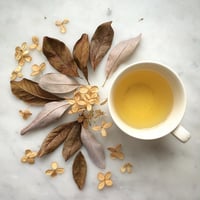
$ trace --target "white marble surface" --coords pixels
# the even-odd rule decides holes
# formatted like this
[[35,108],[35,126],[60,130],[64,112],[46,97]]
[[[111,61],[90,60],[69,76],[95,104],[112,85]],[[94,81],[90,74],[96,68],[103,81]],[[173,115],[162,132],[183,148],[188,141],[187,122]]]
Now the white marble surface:
[[[0,162],[0,199],[4,200],[39,199],[46,200],[83,199],[113,199],[118,200],[122,199],[141,200],[200,200],[200,125],[199,121],[200,117],[199,95],[200,91],[200,33],[199,12],[200,0],[162,0],[125,0],[121,1],[107,0],[94,1],[90,0],[67,0],[41,1],[7,0],[0,2],[0,93],[1,100],[0,107]],[[37,150],[45,136],[55,125],[46,128],[24,136],[20,136],[20,130],[38,113],[39,108],[28,106],[13,96],[10,91],[9,80],[10,75],[16,64],[14,57],[14,51],[15,47],[25,41],[30,43],[32,35],[37,35],[41,38],[46,35],[63,40],[71,48],[84,31],[91,36],[97,26],[101,23],[109,20],[113,20],[113,27],[115,31],[113,46],[120,41],[131,37],[141,32],[143,36],[141,44],[133,56],[124,63],[121,67],[136,61],[151,60],[162,62],[172,67],[181,77],[187,90],[188,102],[182,125],[190,131],[192,136],[188,143],[183,144],[170,135],[156,141],[142,141],[125,136],[115,125],[111,129],[107,138],[98,137],[105,147],[112,146],[121,143],[126,156],[124,161],[110,160],[109,154],[106,150],[106,171],[112,171],[114,185],[110,188],[106,188],[102,191],[98,191],[96,175],[100,170],[91,163],[84,149],[83,150],[88,163],[88,173],[85,188],[80,192],[72,179],[71,170],[72,160],[65,162],[61,157],[61,147],[44,159],[37,161],[35,165],[22,164],[20,160],[25,149],[29,148]],[[44,173],[52,161],[56,161],[66,170],[65,174],[53,178],[47,177]],[[105,57],[96,73],[91,75],[91,83],[96,84],[101,84],[104,78],[104,67],[106,59]],[[71,21],[67,26],[68,32],[62,35],[54,24],[55,20],[67,18]],[[121,174],[118,169],[126,160],[134,164],[134,170],[131,175]],[[33,116],[28,121],[24,121],[19,117],[18,110],[28,108],[33,112]],[[25,76],[29,79],[30,65],[26,65]],[[41,62],[39,55],[35,55],[34,62]],[[49,72],[50,67],[44,72]]]

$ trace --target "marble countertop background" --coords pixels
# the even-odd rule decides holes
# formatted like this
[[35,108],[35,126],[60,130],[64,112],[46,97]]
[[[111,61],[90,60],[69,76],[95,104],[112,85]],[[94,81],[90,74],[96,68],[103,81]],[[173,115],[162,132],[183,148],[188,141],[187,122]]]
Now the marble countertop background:
[[[111,0],[104,1],[80,0],[56,0],[52,1],[18,0],[0,1],[0,103],[0,200],[19,200],[23,199],[36,200],[40,199],[45,200],[83,199],[148,200],[200,200],[200,113],[199,98],[200,92],[200,31],[199,14],[200,0],[150,0],[125,0],[121,1]],[[25,41],[31,44],[31,37],[35,35],[41,39],[46,35],[57,38],[65,42],[71,49],[82,33],[86,32],[91,37],[98,24],[111,20],[115,34],[112,47],[120,41],[133,37],[139,33],[143,34],[141,43],[134,55],[120,66],[120,69],[131,63],[144,60],[151,60],[161,62],[172,67],[181,77],[185,85],[188,98],[187,108],[181,124],[190,131],[192,136],[189,142],[183,144],[170,135],[158,140],[150,141],[143,141],[132,138],[122,133],[115,125],[110,129],[107,138],[102,138],[98,133],[97,136],[105,148],[121,143],[125,157],[124,161],[110,159],[108,150],[106,153],[106,168],[103,172],[112,171],[113,187],[98,191],[97,186],[98,182],[96,175],[100,170],[92,164],[84,149],[82,150],[88,162],[88,171],[85,188],[80,192],[72,178],[71,168],[73,159],[66,162],[61,157],[61,147],[45,158],[37,161],[34,165],[22,164],[20,161],[25,149],[37,150],[45,136],[55,125],[34,132],[25,136],[20,136],[20,130],[30,122],[38,112],[39,108],[29,106],[12,95],[9,82],[11,73],[16,66],[16,62],[14,58],[15,47]],[[65,174],[53,178],[44,175],[45,170],[49,168],[52,161],[57,161],[61,167],[65,167]],[[103,60],[95,73],[91,72],[91,83],[101,85],[105,77],[104,70],[107,55]],[[54,23],[67,17],[70,21],[67,25],[67,33],[61,34]],[[121,174],[119,170],[124,162],[131,162],[133,166],[133,174]],[[27,122],[20,118],[18,110],[29,108],[33,114]],[[26,65],[24,71],[25,77],[29,78],[32,62]],[[42,62],[40,55],[35,55],[35,63]],[[49,65],[45,72],[50,72],[51,69]],[[107,92],[109,81],[103,93]]]

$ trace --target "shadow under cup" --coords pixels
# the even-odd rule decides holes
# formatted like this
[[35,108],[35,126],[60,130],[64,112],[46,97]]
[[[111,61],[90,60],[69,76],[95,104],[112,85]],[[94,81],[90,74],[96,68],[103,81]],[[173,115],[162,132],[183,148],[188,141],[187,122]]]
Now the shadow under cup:
[[[111,116],[116,125],[124,132],[129,135],[136,138],[148,140],[155,139],[162,137],[172,132],[180,123],[183,117],[185,111],[186,103],[186,97],[184,88],[182,82],[177,74],[171,69],[165,66],[158,63],[148,62],[139,62],[141,63],[136,63],[129,66],[124,70],[118,73],[118,74],[112,83],[109,93],[108,101],[108,105]],[[141,71],[149,70],[157,73],[161,75],[168,83],[171,89],[173,97],[173,102],[171,110],[165,120],[158,124],[149,128],[136,128],[128,124],[119,116],[113,100],[114,96],[114,91],[118,90],[117,86],[120,79],[125,77],[136,71]],[[123,101],[123,99],[120,100]]]

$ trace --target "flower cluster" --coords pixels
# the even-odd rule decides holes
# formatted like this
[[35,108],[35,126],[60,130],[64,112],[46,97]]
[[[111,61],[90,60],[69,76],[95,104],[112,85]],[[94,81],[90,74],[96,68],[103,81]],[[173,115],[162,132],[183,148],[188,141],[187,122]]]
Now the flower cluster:
[[28,149],[26,150],[25,151],[25,155],[21,158],[21,162],[24,163],[34,164],[35,163],[35,159],[37,156],[37,152],[34,152],[29,149]]

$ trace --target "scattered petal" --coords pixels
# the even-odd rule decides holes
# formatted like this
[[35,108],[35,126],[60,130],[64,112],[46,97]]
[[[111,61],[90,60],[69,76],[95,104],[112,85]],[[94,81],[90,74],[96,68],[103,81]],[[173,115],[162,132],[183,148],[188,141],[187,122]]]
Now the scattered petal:
[[101,190],[106,186],[110,187],[111,185],[112,187],[113,183],[111,179],[112,174],[110,173],[112,172],[106,172],[105,174],[101,172],[100,171],[97,175],[97,179],[99,180],[98,189]]
[[20,115],[21,115],[24,120],[28,119],[32,114],[27,108],[26,110],[22,111],[24,110],[19,110]]
[[59,168],[57,162],[52,162],[51,165],[52,169],[47,169],[45,172],[46,175],[53,177],[57,175],[58,174],[63,174],[64,172],[64,168]]

